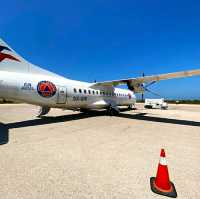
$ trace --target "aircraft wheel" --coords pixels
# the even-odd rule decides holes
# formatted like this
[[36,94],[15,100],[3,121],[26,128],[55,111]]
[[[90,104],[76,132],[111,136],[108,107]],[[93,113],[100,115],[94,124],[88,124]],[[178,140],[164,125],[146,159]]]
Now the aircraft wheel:
[[119,115],[119,112],[113,108],[111,107],[109,107],[107,111],[108,115],[113,116]]
[[85,113],[89,113],[89,111],[90,110],[81,108],[80,111],[80,112]]

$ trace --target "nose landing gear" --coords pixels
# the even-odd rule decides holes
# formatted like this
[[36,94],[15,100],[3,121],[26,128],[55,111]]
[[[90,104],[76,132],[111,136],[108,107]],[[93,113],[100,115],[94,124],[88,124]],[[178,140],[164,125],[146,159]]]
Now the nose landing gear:
[[40,107],[39,112],[37,117],[41,118],[43,116],[49,113],[50,109],[50,107]]

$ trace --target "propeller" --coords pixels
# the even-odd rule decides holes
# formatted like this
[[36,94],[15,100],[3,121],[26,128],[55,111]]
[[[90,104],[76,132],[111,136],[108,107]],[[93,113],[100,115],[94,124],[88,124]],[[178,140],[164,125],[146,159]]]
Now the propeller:
[[[158,97],[162,97],[162,96],[155,92],[147,88],[150,86],[156,83],[156,81],[153,81],[147,84],[142,84],[143,90],[144,88],[144,92],[143,92],[142,93],[142,102],[144,102],[144,93],[145,92],[148,92]],[[143,71],[142,76],[143,77],[145,77],[145,73]]]
[[[142,99],[142,102],[144,102],[144,92],[142,92],[142,97],[141,95]],[[143,78],[145,75],[143,71],[142,76]],[[145,87],[143,83],[143,87],[145,91]]]

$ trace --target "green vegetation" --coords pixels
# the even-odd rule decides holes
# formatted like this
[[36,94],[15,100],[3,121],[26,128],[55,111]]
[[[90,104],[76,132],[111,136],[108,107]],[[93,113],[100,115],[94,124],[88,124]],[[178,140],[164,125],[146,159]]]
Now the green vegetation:
[[192,100],[164,100],[168,103],[175,104],[200,104],[200,100],[196,99]]
[[[185,99],[175,99],[177,100],[173,99],[165,99],[165,103],[166,102],[170,104],[200,104],[200,99],[191,99],[193,100]],[[140,103],[144,102],[144,100],[143,102],[140,98],[139,100],[136,101]]]

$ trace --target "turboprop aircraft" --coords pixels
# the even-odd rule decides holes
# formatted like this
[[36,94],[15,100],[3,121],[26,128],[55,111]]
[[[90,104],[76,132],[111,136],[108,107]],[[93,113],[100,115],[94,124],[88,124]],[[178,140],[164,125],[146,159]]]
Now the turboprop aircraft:
[[[193,70],[157,75],[133,78],[124,79],[111,81],[90,83],[72,80],[63,77],[43,69],[30,63],[19,55],[0,38],[0,98],[15,100],[31,104],[40,106],[39,117],[47,114],[51,108],[57,108],[75,110],[86,111],[92,109],[106,109],[110,115],[117,114],[119,113],[119,106],[128,106],[130,109],[136,102],[136,98],[135,93],[143,93],[148,90],[147,87],[158,81],[162,80],[200,75],[200,70]],[[115,87],[123,84],[127,85],[128,89],[115,88]]]

